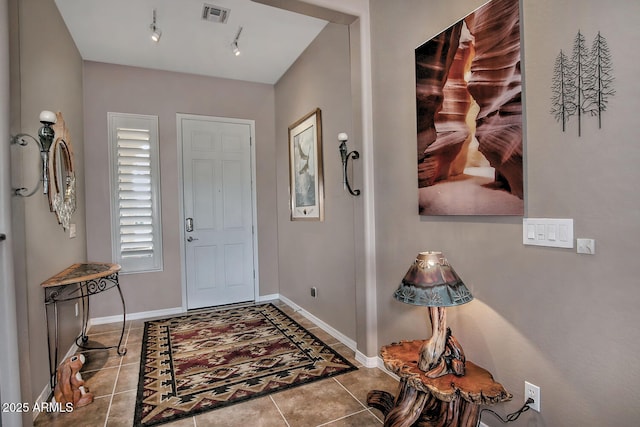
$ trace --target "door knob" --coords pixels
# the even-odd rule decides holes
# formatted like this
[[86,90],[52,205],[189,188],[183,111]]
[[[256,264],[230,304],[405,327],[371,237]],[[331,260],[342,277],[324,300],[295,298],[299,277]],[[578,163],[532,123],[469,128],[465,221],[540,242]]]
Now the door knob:
[[2,241],[6,240],[6,235],[4,233],[0,233],[0,241]]
[[197,240],[200,240],[197,238],[195,238],[191,236],[189,236],[188,238],[187,236],[187,241],[190,242]]

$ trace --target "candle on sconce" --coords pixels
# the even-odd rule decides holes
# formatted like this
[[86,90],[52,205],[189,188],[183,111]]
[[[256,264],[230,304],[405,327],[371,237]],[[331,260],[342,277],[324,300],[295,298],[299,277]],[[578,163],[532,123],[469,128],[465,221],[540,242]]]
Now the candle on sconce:
[[359,152],[355,150],[349,152],[346,144],[348,140],[348,134],[344,132],[340,132],[338,135],[339,146],[339,150],[341,157],[343,169],[343,183],[344,187],[348,190],[350,194],[356,196],[360,195],[360,190],[353,190],[349,182],[347,172],[347,165],[349,159],[359,159]]
[[40,122],[45,123],[49,123],[54,124],[57,122],[57,118],[55,113],[51,111],[45,110],[43,110],[40,114],[39,118]]

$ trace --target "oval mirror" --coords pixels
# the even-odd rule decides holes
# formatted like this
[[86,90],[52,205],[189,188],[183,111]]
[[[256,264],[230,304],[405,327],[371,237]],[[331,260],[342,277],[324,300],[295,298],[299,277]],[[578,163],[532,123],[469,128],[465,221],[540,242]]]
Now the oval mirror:
[[76,208],[76,181],[74,169],[74,156],[69,136],[61,114],[57,112],[58,120],[54,128],[56,132],[56,138],[51,148],[50,163],[49,198],[49,203],[51,211],[55,213],[58,220],[65,230],[69,229],[71,217]]

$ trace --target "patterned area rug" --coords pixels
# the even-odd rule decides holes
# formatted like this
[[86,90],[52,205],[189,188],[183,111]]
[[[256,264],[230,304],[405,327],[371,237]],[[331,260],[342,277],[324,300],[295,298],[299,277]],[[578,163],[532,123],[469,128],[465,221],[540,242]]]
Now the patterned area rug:
[[244,401],[357,369],[348,361],[273,305],[265,304],[192,314],[145,323],[134,423],[135,426],[153,426]]

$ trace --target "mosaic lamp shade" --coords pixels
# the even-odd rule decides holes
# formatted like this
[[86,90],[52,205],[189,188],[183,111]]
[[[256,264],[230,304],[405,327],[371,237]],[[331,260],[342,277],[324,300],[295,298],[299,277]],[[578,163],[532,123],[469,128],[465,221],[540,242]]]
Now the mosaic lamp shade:
[[428,307],[432,330],[431,337],[423,342],[420,351],[418,363],[418,368],[431,378],[436,378],[449,374],[460,376],[465,374],[465,356],[459,343],[452,335],[450,329],[446,327],[446,307],[464,304],[471,301],[474,297],[459,277],[441,252],[421,252],[417,256],[394,295],[397,300],[409,304]]
[[432,307],[446,307],[464,304],[472,300],[473,296],[441,252],[421,252],[416,257],[415,261],[408,270],[394,296],[399,301],[409,304]]

